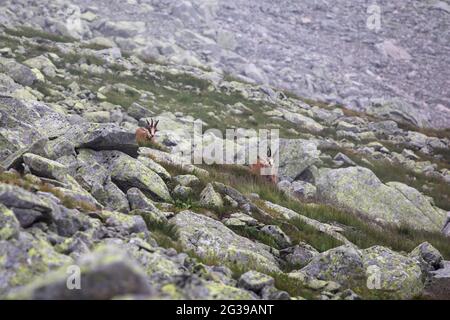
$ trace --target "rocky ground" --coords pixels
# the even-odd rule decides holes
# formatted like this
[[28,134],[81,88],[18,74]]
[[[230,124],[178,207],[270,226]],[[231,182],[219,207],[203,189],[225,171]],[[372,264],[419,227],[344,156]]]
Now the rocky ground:
[[[302,97],[268,86],[241,82],[210,68],[157,63],[121,49],[111,42],[94,43],[26,28],[3,27],[0,31],[0,296],[7,299],[99,299],[122,298],[149,299],[427,299],[450,298],[450,276],[450,143],[448,131],[424,129]],[[192,165],[179,155],[191,146],[192,123],[199,118],[205,128],[271,128],[280,130],[281,145],[273,152],[279,157],[279,184],[273,185],[239,165]],[[160,120],[157,143],[141,146],[136,145],[134,131],[150,117]],[[68,270],[74,266],[81,268],[81,291],[67,288]],[[205,137],[205,143],[237,144],[212,134]]]
[[209,66],[218,70],[223,70],[247,81],[274,85],[317,100],[340,104],[390,119],[424,127],[450,128],[450,108],[449,75],[450,5],[447,0],[414,1],[398,0],[357,1],[353,0],[340,1],[320,0],[309,1],[229,0],[191,0],[187,1],[151,0],[96,0],[52,1],[8,0],[1,3],[0,22],[10,25],[28,25],[63,35],[91,41],[98,44],[115,44],[123,50],[135,52],[149,58],[197,66]]

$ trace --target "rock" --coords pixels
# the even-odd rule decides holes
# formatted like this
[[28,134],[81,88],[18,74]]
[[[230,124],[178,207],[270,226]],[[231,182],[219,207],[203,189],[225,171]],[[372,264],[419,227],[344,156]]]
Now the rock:
[[55,66],[50,59],[42,55],[24,61],[24,64],[33,69],[36,69],[40,71],[47,76],[51,78],[53,78],[56,76],[57,70]]
[[161,199],[169,202],[172,200],[167,187],[163,180],[155,173],[138,160],[131,157],[119,151],[100,151],[96,152],[84,149],[85,157],[102,165],[106,168],[111,176],[113,182],[119,186],[123,190],[127,190],[133,187],[137,188],[157,199]]
[[[0,241],[0,257],[3,257],[0,261],[0,297],[4,297],[16,288],[27,284],[50,271],[65,265],[72,263],[72,259],[64,255],[57,253],[47,240],[44,232],[37,232],[33,235],[26,232],[21,232],[18,238],[7,241]],[[66,284],[67,274],[64,272],[64,285]]]
[[367,111],[369,114],[386,119],[393,120],[399,123],[403,123],[415,126],[421,127],[425,126],[429,123],[421,109],[416,107],[402,99],[398,98],[393,99],[385,100],[384,99],[373,101],[372,106]]
[[148,118],[152,116],[154,114],[147,108],[142,106],[135,102],[134,104],[133,102],[127,110],[128,115],[129,115],[137,120],[139,120],[143,118]]
[[446,220],[443,225],[442,232],[446,237],[450,237],[450,212],[447,212],[447,216]]
[[319,252],[311,246],[305,243],[301,242],[301,243],[292,247],[286,248],[280,251],[282,257],[289,265],[294,266],[298,268],[302,268],[308,264],[315,256],[319,254]]
[[138,147],[135,138],[135,134],[127,131],[112,123],[103,124],[95,123],[81,123],[83,124],[72,126],[70,131],[65,132],[63,136],[66,139],[73,142],[76,148],[85,148],[98,151],[105,150],[113,150],[120,151],[132,156],[137,156]]
[[283,180],[277,184],[278,188],[282,190],[287,194],[291,196],[297,197],[304,200],[312,200],[315,198],[316,194],[316,188],[314,185],[304,181],[293,181],[291,184],[288,180]]
[[20,225],[17,219],[12,211],[0,203],[0,241],[7,240],[18,237],[20,230]]
[[39,221],[49,221],[51,218],[50,214],[51,210],[51,207],[39,197],[32,193],[16,186],[0,183],[0,203],[12,210],[20,223],[22,227],[26,228]]
[[304,170],[315,163],[319,160],[320,153],[315,143],[306,140],[294,139],[280,139],[279,151],[277,151],[279,159],[278,170],[278,175],[280,179],[286,178],[295,180]]
[[285,110],[283,115],[286,120],[295,124],[299,126],[299,128],[308,131],[315,133],[317,133],[321,132],[324,128],[321,124],[318,123],[314,120],[310,118],[300,114],[287,111],[286,112]]
[[127,196],[130,206],[132,210],[137,210],[135,209],[150,211],[158,211],[158,210],[151,200],[144,195],[138,188],[130,188],[127,192]]
[[105,224],[108,226],[113,227],[122,235],[127,235],[135,233],[146,232],[148,231],[146,224],[142,217],[138,215],[128,215],[121,213],[117,212],[113,212],[103,211],[102,214],[105,220]]
[[[38,151],[42,152],[43,147],[42,144],[47,138],[52,138],[57,137],[65,133],[70,125],[66,118],[63,114],[57,112],[50,107],[37,101],[22,102],[12,98],[4,97],[0,97],[0,161],[4,161],[8,162],[5,166],[11,166],[18,161],[20,162],[23,153],[28,152]],[[11,156],[15,157],[12,161],[7,159]]]
[[33,154],[29,153],[23,154],[23,160],[26,165],[30,168],[32,173],[41,177],[59,180],[59,181],[63,182],[68,172],[67,168],[63,165],[55,161],[47,159],[38,155]]
[[109,111],[95,111],[91,112],[85,112],[83,115],[83,116],[87,121],[95,123],[107,123],[111,122],[111,115]]
[[148,157],[139,156],[138,159],[140,161],[143,163],[150,169],[159,175],[162,179],[167,180],[169,180],[171,177],[170,173],[162,166]]
[[223,207],[223,201],[219,193],[216,192],[213,187],[211,183],[208,183],[206,187],[204,188],[200,194],[200,205],[204,207],[220,208]]
[[344,154],[340,152],[333,158],[333,160],[338,161],[340,161],[347,165],[354,166],[358,165],[347,156]]
[[344,208],[344,209],[363,214],[377,220],[400,224],[406,224],[419,229],[434,230],[439,230],[442,226],[444,218],[443,213],[433,207],[426,198],[415,189],[399,183],[390,183],[387,185],[383,184],[369,169],[360,167],[350,167],[342,169],[322,169],[316,182],[317,194],[319,199],[332,205]]
[[101,165],[90,160],[92,159],[88,153],[81,151],[78,156],[77,161],[78,159],[76,174],[77,181],[87,190],[91,193],[94,198],[109,210],[124,212],[128,212],[130,208],[127,197],[121,189],[112,181],[108,170]]
[[178,185],[173,189],[172,193],[173,197],[177,199],[183,200],[187,200],[193,194],[193,190],[192,188],[180,185]]
[[409,256],[418,260],[422,268],[422,272],[425,274],[443,267],[443,258],[440,252],[429,243],[425,241],[415,248],[409,255]]
[[406,159],[413,160],[419,160],[420,158],[411,150],[407,149],[403,149],[402,153],[401,153]]
[[192,186],[200,182],[199,178],[194,175],[179,175],[174,177],[174,181],[179,184],[183,186]]
[[367,278],[367,286],[376,293],[378,289],[386,298],[397,299],[411,299],[420,295],[423,289],[422,272],[419,265],[416,260],[402,255],[387,248],[379,246],[375,246],[362,251],[363,260]]
[[314,256],[310,263],[305,267],[301,269],[301,272],[311,277],[327,281],[334,281],[348,288],[357,285],[365,284],[365,270],[363,262],[363,257],[360,251],[351,246],[347,245],[334,248]]
[[18,83],[24,86],[30,86],[38,80],[36,76],[32,70],[28,67],[19,63],[12,59],[8,59],[0,57],[0,72],[5,73]]
[[276,271],[280,269],[273,255],[267,251],[267,247],[259,243],[255,243],[248,239],[240,236],[236,234],[220,222],[199,214],[189,211],[182,211],[170,220],[178,226],[180,234],[180,240],[185,250],[192,250],[201,257],[215,257],[225,264],[235,264],[248,267],[254,265],[263,270],[270,271]]
[[287,292],[279,290],[272,286],[266,286],[261,290],[260,295],[263,300],[290,300],[290,296]]
[[267,225],[260,229],[262,230],[260,231],[270,236],[275,239],[276,242],[281,248],[285,248],[291,245],[291,241],[289,237],[283,232],[279,226],[273,225]]
[[269,287],[273,286],[275,282],[273,278],[265,274],[252,270],[242,274],[238,281],[239,287],[258,293],[265,287]]
[[76,265],[80,268],[81,276],[81,290],[70,290],[67,285],[68,281],[68,271],[77,269],[65,267],[49,274],[45,278],[35,281],[11,296],[14,298],[41,300],[79,300],[83,299],[96,300],[110,299],[116,297],[128,294],[143,295],[150,294],[151,290],[143,271],[135,261],[126,252],[110,246],[105,247],[101,247],[91,254],[85,255],[80,258]]
[[430,279],[426,282],[424,291],[423,296],[428,299],[445,300],[450,300],[450,262],[446,261],[444,263],[444,267],[435,271],[432,271]]

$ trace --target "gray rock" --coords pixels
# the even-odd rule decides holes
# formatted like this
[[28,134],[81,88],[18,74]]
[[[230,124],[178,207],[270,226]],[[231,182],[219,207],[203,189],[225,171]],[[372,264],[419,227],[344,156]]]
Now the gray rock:
[[7,240],[18,237],[20,230],[20,225],[17,219],[12,211],[0,203],[0,241]]
[[283,178],[294,179],[302,173],[306,169],[318,161],[320,153],[315,143],[305,140],[296,139],[291,140],[285,139],[280,139],[280,145],[277,151],[279,159],[278,174],[281,180]]
[[278,264],[272,254],[268,251],[266,246],[252,241],[236,234],[220,222],[199,214],[189,211],[182,211],[170,220],[178,226],[180,233],[180,240],[185,250],[192,250],[197,254],[203,257],[214,257],[220,259],[225,265],[230,264],[235,264],[248,267],[254,265],[266,271],[275,271],[279,270]]
[[179,175],[174,177],[174,181],[183,186],[192,186],[200,182],[199,178],[194,175]]
[[354,166],[358,165],[347,156],[344,154],[340,152],[333,158],[333,160],[338,161],[342,161],[344,164],[352,166]]
[[443,258],[440,252],[429,243],[425,241],[415,248],[409,255],[411,257],[417,259],[420,263],[422,268],[422,272],[427,273],[439,269],[443,266]]
[[345,287],[350,287],[353,285],[360,285],[365,283],[365,270],[363,262],[363,257],[360,251],[351,246],[340,246],[314,256],[311,262],[300,271],[311,277],[327,281],[334,281]]
[[302,268],[308,264],[315,256],[319,254],[317,250],[311,246],[303,242],[299,244],[292,247],[286,248],[280,251],[280,253],[283,259],[292,266],[296,266],[298,268]]
[[160,199],[171,202],[171,198],[169,191],[165,183],[160,177],[141,162],[119,151],[103,151],[95,152],[87,150],[83,150],[85,157],[100,164],[106,168],[111,176],[113,182],[119,186],[123,190],[127,190],[133,187],[139,188],[139,189],[157,199]]
[[18,83],[25,86],[30,86],[38,80],[34,72],[28,67],[19,63],[12,59],[0,58],[0,72],[5,73],[8,75]]
[[192,188],[180,185],[178,185],[173,189],[172,194],[174,198],[182,200],[186,200],[193,194],[193,190]]
[[431,278],[427,282],[425,286],[424,293],[423,292],[424,297],[429,299],[433,299],[450,300],[450,264],[449,260],[444,262],[444,267],[435,271],[431,271]]
[[147,118],[152,116],[153,114],[149,109],[136,103],[132,103],[128,109],[127,108],[127,112],[129,115],[137,120],[139,120],[143,118]]
[[287,292],[279,290],[272,286],[266,286],[261,290],[260,295],[263,300],[290,300],[290,296]]
[[23,154],[23,160],[26,165],[30,168],[32,173],[41,177],[59,180],[60,181],[64,181],[68,171],[66,167],[60,163],[52,160],[47,159],[38,155],[33,154],[29,153]]
[[22,227],[26,228],[39,221],[49,221],[51,218],[51,207],[43,200],[34,194],[19,187],[0,183],[0,202],[12,210],[20,223]]
[[208,183],[208,185],[204,188],[200,194],[200,205],[206,207],[220,208],[223,207],[223,201],[220,194],[215,191],[212,185],[213,184]]
[[105,211],[101,214],[105,217],[105,223],[107,226],[114,227],[120,234],[125,235],[129,235],[134,233],[147,232],[148,230],[145,222],[141,216],[137,215],[127,215],[122,213],[116,212],[109,212]]
[[249,271],[243,274],[242,274],[238,281],[238,285],[243,288],[252,291],[256,293],[258,293],[265,287],[269,286],[269,287],[273,286],[275,282],[273,278],[265,274],[255,271]]
[[279,226],[273,225],[267,225],[260,229],[262,230],[260,231],[270,236],[275,239],[276,242],[281,248],[285,248],[291,245],[291,241],[289,237],[283,232]]
[[81,290],[70,290],[67,285],[67,273],[70,269],[67,267],[62,268],[30,284],[11,296],[13,298],[41,300],[52,300],[61,299],[68,300],[93,299],[98,300],[110,299],[119,296],[123,296],[128,294],[143,295],[150,294],[151,290],[144,273],[142,269],[126,252],[113,247],[100,247],[94,253],[82,256],[77,263],[81,271]]
[[377,220],[400,224],[401,223],[409,225],[416,228],[430,230],[440,230],[443,224],[444,218],[444,214],[438,209],[432,206],[427,198],[422,195],[416,190],[400,183],[394,183],[384,184],[368,169],[360,167],[351,167],[342,169],[322,169],[316,183],[318,199],[333,205],[341,207],[354,212],[360,213]]

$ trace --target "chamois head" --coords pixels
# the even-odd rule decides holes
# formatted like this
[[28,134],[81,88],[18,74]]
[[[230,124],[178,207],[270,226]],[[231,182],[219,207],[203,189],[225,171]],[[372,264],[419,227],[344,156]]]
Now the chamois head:
[[148,125],[144,128],[147,129],[152,140],[156,135],[157,130],[157,126],[159,122],[159,120],[155,121],[151,118],[151,122],[148,121],[148,119],[146,120],[147,124]]

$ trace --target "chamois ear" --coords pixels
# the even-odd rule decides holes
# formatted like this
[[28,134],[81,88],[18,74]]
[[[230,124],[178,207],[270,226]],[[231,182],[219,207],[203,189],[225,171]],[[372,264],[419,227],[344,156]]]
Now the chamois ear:
[[154,125],[155,128],[155,130],[159,122],[159,120],[157,120]]

